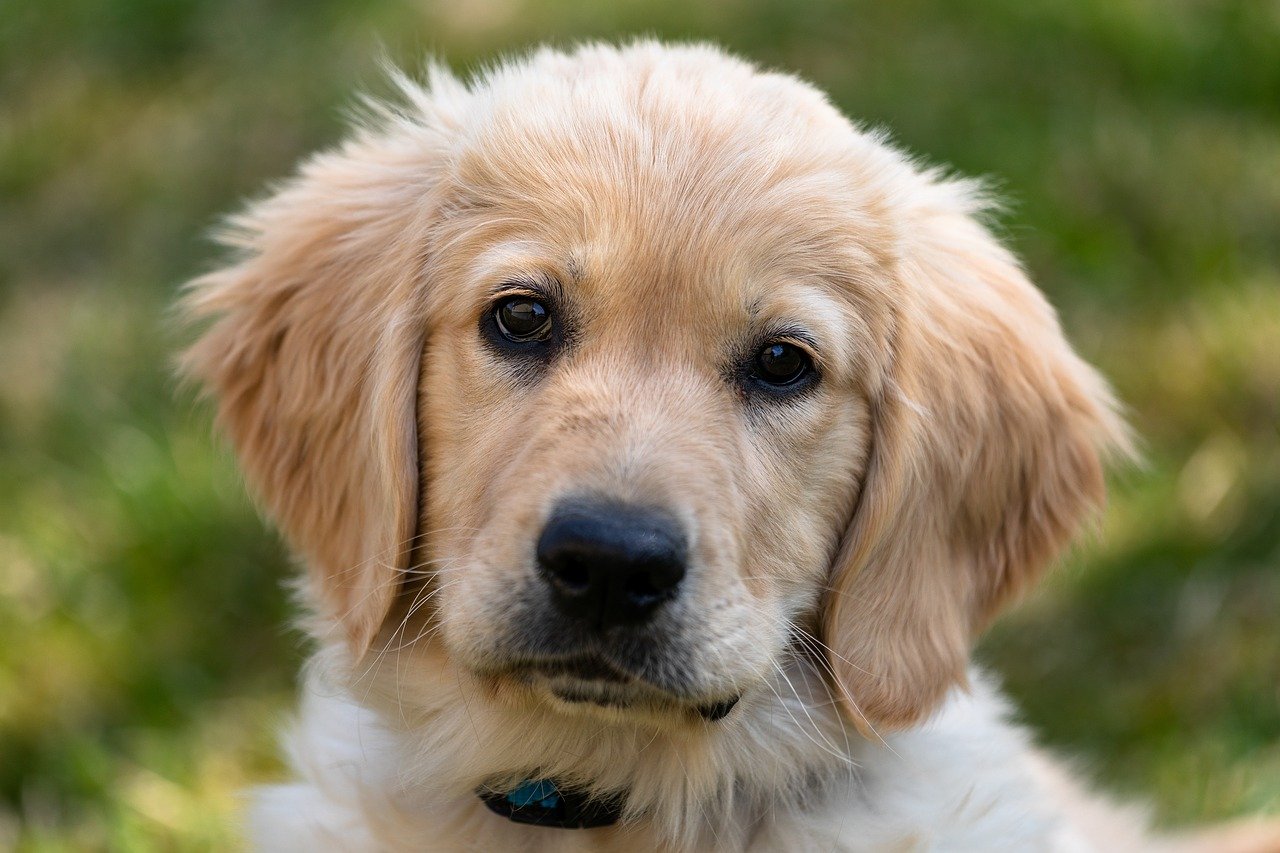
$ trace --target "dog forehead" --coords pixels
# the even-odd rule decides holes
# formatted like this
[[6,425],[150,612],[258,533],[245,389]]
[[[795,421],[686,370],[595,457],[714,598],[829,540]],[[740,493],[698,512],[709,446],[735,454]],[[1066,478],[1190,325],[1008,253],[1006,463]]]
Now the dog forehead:
[[890,278],[901,234],[884,178],[900,166],[875,138],[858,132],[815,89],[790,76],[764,73],[709,49],[649,51],[644,44],[623,50],[587,49],[571,55],[546,53],[495,70],[477,85],[448,168],[445,213],[438,245],[453,249],[470,245],[471,279],[489,288],[539,272],[556,279],[609,316],[633,323],[639,310],[680,325],[736,322],[800,281],[847,293]]
[[540,270],[595,299],[641,294],[688,314],[740,309],[792,281],[843,277],[871,260],[865,246],[885,243],[867,224],[866,206],[849,191],[850,180],[837,163],[775,156],[764,150],[711,149],[683,136],[667,143],[669,150],[661,155],[621,146],[564,146],[555,157],[544,157],[554,143],[535,144],[526,139],[508,151],[506,163],[480,175],[461,166],[446,233],[470,238],[447,241],[456,247],[468,243],[477,249],[474,279],[517,278]]

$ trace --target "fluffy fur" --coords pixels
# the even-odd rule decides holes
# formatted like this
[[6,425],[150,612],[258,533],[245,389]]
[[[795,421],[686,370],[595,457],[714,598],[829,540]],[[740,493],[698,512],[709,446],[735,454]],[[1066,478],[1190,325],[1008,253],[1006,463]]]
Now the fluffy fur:
[[[712,48],[641,44],[534,53],[463,83],[436,69],[425,86],[400,78],[403,103],[380,106],[343,146],[309,160],[295,178],[233,222],[227,236],[239,259],[193,283],[186,307],[209,323],[184,365],[210,391],[251,486],[303,560],[318,652],[308,671],[300,718],[288,741],[297,781],[255,793],[250,831],[264,850],[741,849],[1133,849],[1144,845],[1141,818],[1092,799],[1028,744],[988,679],[967,664],[973,640],[1002,606],[1032,584],[1103,500],[1103,460],[1129,447],[1106,384],[1069,349],[1050,307],[979,219],[983,204],[974,186],[918,167],[876,135],[856,129],[809,86],[789,76],[761,72]],[[583,492],[667,507],[693,535],[690,578],[662,617],[645,680],[620,708],[567,700],[517,669],[522,632],[546,616],[530,545],[557,500]],[[522,827],[489,814],[473,793],[535,772],[627,800],[621,825],[585,832]],[[532,289],[557,306],[566,337],[554,361],[516,363],[483,340],[482,327],[498,293]],[[767,335],[800,335],[821,377],[806,394],[769,400],[743,386],[737,365]],[[732,694],[743,698],[726,720],[706,723],[688,709]]]

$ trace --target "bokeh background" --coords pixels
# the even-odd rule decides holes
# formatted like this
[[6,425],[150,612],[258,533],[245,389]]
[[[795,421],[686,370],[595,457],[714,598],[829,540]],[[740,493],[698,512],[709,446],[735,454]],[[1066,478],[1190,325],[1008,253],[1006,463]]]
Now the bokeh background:
[[1049,584],[999,624],[982,649],[1045,742],[1074,756],[1104,790],[1149,801],[1165,827],[1280,809],[1280,91],[1280,4],[1269,0],[865,0],[614,0],[361,0],[3,0],[0,4],[0,849],[221,849],[235,844],[236,789],[281,774],[272,735],[286,717],[305,643],[286,626],[288,557],[245,498],[229,455],[211,436],[207,414],[172,380],[170,364],[182,337],[167,310],[181,281],[215,263],[206,235],[218,216],[288,172],[302,154],[338,140],[357,91],[387,92],[377,64],[382,53],[409,69],[434,52],[462,72],[529,43],[637,35],[712,39],[768,65],[791,69],[819,83],[848,112],[930,159],[990,178],[1009,203],[1002,227],[1057,307],[1076,345],[1114,380],[1146,445],[1147,466],[1118,472],[1101,534],[1078,549]]

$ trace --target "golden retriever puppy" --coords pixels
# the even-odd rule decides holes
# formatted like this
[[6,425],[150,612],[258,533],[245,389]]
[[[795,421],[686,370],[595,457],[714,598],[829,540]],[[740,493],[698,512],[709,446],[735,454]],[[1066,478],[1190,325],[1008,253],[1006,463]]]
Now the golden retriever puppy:
[[980,221],[983,201],[973,185],[921,168],[878,136],[858,130],[811,87],[788,75],[761,72],[710,47],[640,43],[532,53],[464,83],[437,69],[426,86],[400,79],[404,103],[382,107],[341,146],[307,161],[293,180],[234,220],[227,241],[240,256],[192,284],[186,308],[209,322],[184,365],[211,393],[252,488],[303,560],[317,650],[288,747],[298,781],[258,791],[250,822],[256,844],[268,850],[1119,850],[1144,845],[1141,820],[1090,799],[1028,745],[990,681],[968,665],[973,640],[999,609],[1035,580],[1104,499],[1103,459],[1129,447],[1108,386],[1067,345],[1051,308]]

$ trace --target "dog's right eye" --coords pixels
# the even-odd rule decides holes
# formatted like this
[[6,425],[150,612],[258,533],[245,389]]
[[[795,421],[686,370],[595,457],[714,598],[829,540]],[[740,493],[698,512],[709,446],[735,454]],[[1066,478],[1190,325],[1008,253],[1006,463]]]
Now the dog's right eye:
[[523,343],[547,340],[550,336],[552,328],[551,314],[547,306],[542,302],[530,296],[519,295],[505,298],[494,306],[493,317],[499,331],[507,340],[518,343]]

